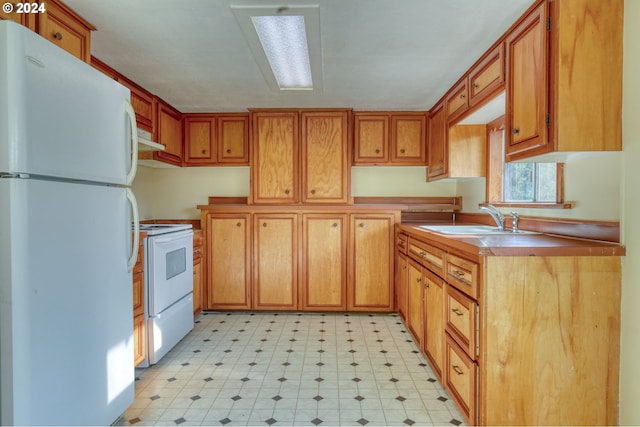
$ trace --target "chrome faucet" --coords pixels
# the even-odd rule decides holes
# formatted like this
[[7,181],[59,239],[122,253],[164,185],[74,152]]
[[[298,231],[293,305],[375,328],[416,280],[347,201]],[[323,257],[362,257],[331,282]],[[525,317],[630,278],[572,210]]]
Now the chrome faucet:
[[511,211],[510,214],[512,218],[512,230],[514,233],[518,233],[519,231],[519,226],[518,224],[519,220],[519,216],[517,212],[513,211]]
[[493,219],[496,223],[499,230],[504,231],[505,224],[505,220],[504,216],[501,211],[491,204],[489,204],[480,207],[478,210],[485,211],[490,214]]

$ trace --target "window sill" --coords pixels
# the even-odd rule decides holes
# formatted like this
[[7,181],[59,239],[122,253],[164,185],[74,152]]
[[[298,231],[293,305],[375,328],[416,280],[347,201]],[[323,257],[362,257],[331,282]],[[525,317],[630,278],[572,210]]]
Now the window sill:
[[479,206],[485,206],[489,204],[499,208],[501,207],[506,208],[522,208],[545,209],[572,209],[574,204],[570,202],[560,203],[547,203],[525,202],[489,202],[479,204]]

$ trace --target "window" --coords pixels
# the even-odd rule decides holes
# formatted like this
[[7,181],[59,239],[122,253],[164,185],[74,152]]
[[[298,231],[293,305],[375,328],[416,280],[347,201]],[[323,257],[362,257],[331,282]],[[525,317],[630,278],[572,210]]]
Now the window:
[[504,121],[502,117],[487,125],[488,156],[487,169],[487,202],[495,205],[529,207],[560,208],[568,208],[572,205],[563,203],[563,177],[564,163],[504,163]]
[[502,200],[505,202],[532,202],[555,203],[557,194],[557,163],[505,163],[503,174],[503,195]]

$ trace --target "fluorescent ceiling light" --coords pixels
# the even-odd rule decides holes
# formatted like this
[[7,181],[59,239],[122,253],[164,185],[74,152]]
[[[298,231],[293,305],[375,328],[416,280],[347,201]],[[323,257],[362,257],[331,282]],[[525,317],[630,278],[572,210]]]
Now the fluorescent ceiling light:
[[280,89],[312,89],[313,85],[309,57],[304,16],[252,16],[251,19]]
[[289,6],[260,6],[230,5],[232,10],[266,82],[274,92],[297,90],[308,91],[322,91],[322,66],[320,36],[319,5]]

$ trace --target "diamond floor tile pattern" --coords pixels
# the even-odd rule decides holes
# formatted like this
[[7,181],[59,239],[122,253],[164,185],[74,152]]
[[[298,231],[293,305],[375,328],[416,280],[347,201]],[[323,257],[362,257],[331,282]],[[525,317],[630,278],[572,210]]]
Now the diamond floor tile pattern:
[[142,425],[189,426],[197,425],[252,426],[397,426],[464,425],[463,418],[448,394],[437,380],[396,314],[253,312],[205,312],[197,318],[194,330],[188,335],[155,366],[136,370],[136,399],[120,420],[119,425]]

